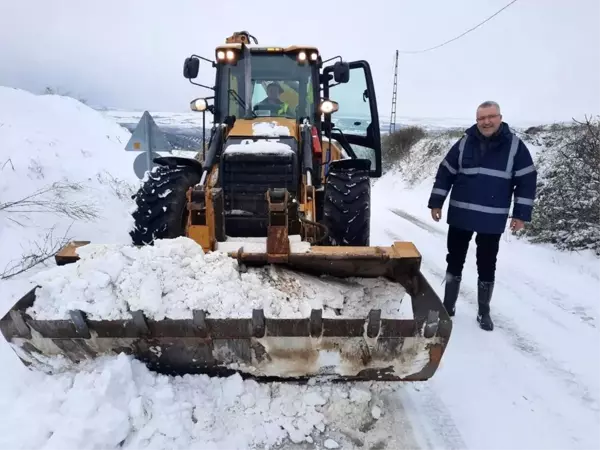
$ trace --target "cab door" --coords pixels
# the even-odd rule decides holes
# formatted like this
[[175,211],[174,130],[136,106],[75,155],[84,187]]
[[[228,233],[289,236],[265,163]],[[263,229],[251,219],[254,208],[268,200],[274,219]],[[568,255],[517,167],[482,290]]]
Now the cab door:
[[[332,138],[337,140],[353,158],[370,160],[370,177],[380,177],[382,172],[381,161],[381,140],[379,119],[374,85],[371,70],[368,62],[362,60],[349,63],[350,75],[347,82],[338,84],[333,81],[323,81],[323,97],[339,103],[339,110],[331,115],[326,115],[324,122],[327,127],[333,120]],[[329,74],[334,72],[334,66],[323,69],[324,80],[329,80]]]

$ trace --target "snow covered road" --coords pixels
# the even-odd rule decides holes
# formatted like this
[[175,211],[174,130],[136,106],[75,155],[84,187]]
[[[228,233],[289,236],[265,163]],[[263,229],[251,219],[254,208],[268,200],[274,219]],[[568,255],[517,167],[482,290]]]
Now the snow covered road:
[[[463,275],[463,282],[450,343],[440,369],[428,384],[407,386],[400,394],[411,419],[424,440],[424,445],[445,448],[579,448],[584,449],[599,448],[599,387],[598,292],[600,277],[598,260],[592,256],[561,253],[549,247],[529,244],[507,234],[502,238],[497,271],[497,282],[492,303],[492,316],[496,325],[492,334],[479,329],[475,319],[477,309],[475,247],[473,239]],[[430,217],[426,204],[431,184],[425,183],[413,190],[401,189],[399,181],[388,178],[374,185],[372,245],[388,245],[395,240],[412,240],[423,255],[422,271],[442,298],[443,294],[442,281],[445,269],[446,222],[435,223]],[[385,195],[392,188],[398,195]]]

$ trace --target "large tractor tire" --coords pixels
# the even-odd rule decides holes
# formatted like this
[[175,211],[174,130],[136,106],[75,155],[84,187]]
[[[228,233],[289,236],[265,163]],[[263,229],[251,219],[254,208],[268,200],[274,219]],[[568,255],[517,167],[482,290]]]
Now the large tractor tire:
[[369,246],[370,224],[370,181],[368,165],[360,164],[361,160],[343,160],[332,163],[326,180],[324,196],[323,217],[323,224],[327,226],[329,234],[329,244],[333,246]]
[[151,245],[155,239],[174,238],[185,235],[185,227],[187,219],[187,202],[186,193],[189,188],[197,184],[201,180],[201,175],[195,166],[158,166],[157,170],[149,175],[148,179],[134,196],[137,207],[132,214],[135,222],[134,228],[130,233],[134,245]]

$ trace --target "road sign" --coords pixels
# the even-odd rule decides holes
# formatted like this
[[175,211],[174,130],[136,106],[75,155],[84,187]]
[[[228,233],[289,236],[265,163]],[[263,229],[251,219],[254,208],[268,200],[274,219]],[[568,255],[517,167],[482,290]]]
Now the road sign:
[[154,152],[150,153],[150,158],[148,158],[148,152],[144,152],[139,154],[135,159],[133,165],[134,171],[136,175],[139,179],[143,179],[145,172],[151,170],[152,166],[154,165],[152,161],[155,157],[156,158],[160,157],[160,155]]
[[164,152],[171,152],[173,149],[171,145],[168,141],[165,134],[156,124],[154,120],[148,111],[145,111],[141,118],[125,148],[126,151],[141,151]]
[[[125,148],[126,151],[140,151],[145,152],[136,157],[134,164],[134,170],[137,176],[141,179],[146,171],[152,169],[153,165],[153,158],[161,156],[154,152],[166,152],[171,153],[173,148],[164,134],[156,124],[148,111],[145,110],[141,118]],[[147,161],[143,164],[141,162],[142,158]]]

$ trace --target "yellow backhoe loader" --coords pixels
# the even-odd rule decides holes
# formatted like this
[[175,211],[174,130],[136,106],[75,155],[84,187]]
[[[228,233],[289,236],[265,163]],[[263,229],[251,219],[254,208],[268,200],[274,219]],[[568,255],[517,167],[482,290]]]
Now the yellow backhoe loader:
[[[298,45],[287,47],[261,46],[248,32],[238,32],[215,48],[214,60],[194,55],[184,61],[183,74],[190,82],[213,91],[211,96],[192,100],[191,110],[212,113],[213,123],[205,158],[161,157],[134,198],[137,204],[131,236],[134,246],[152,245],[155,240],[186,236],[201,245],[205,252],[224,251],[246,266],[276,264],[307,273],[337,277],[387,277],[411,296],[413,317],[405,319],[386,318],[375,308],[364,318],[324,317],[320,309],[303,318],[265,317],[264,310],[254,310],[251,318],[212,318],[204,311],[194,311],[190,320],[152,320],[137,310],[128,321],[88,320],[81,311],[71,311],[71,320],[33,320],[24,311],[35,302],[35,289],[20,300],[0,322],[1,333],[21,352],[37,352],[45,355],[62,354],[74,361],[124,350],[144,361],[154,371],[173,374],[194,373],[229,374],[236,370],[257,378],[293,380],[322,376],[340,380],[427,380],[437,369],[451,334],[452,323],[440,300],[420,271],[421,255],[411,242],[396,242],[388,247],[370,247],[370,179],[382,175],[380,131],[376,97],[369,63],[365,61],[345,62],[339,56],[324,62],[318,48]],[[193,81],[198,76],[201,59],[217,71],[213,88]],[[86,242],[72,243],[55,255],[57,264],[77,263],[76,248]],[[304,245],[296,246],[294,237]]]

